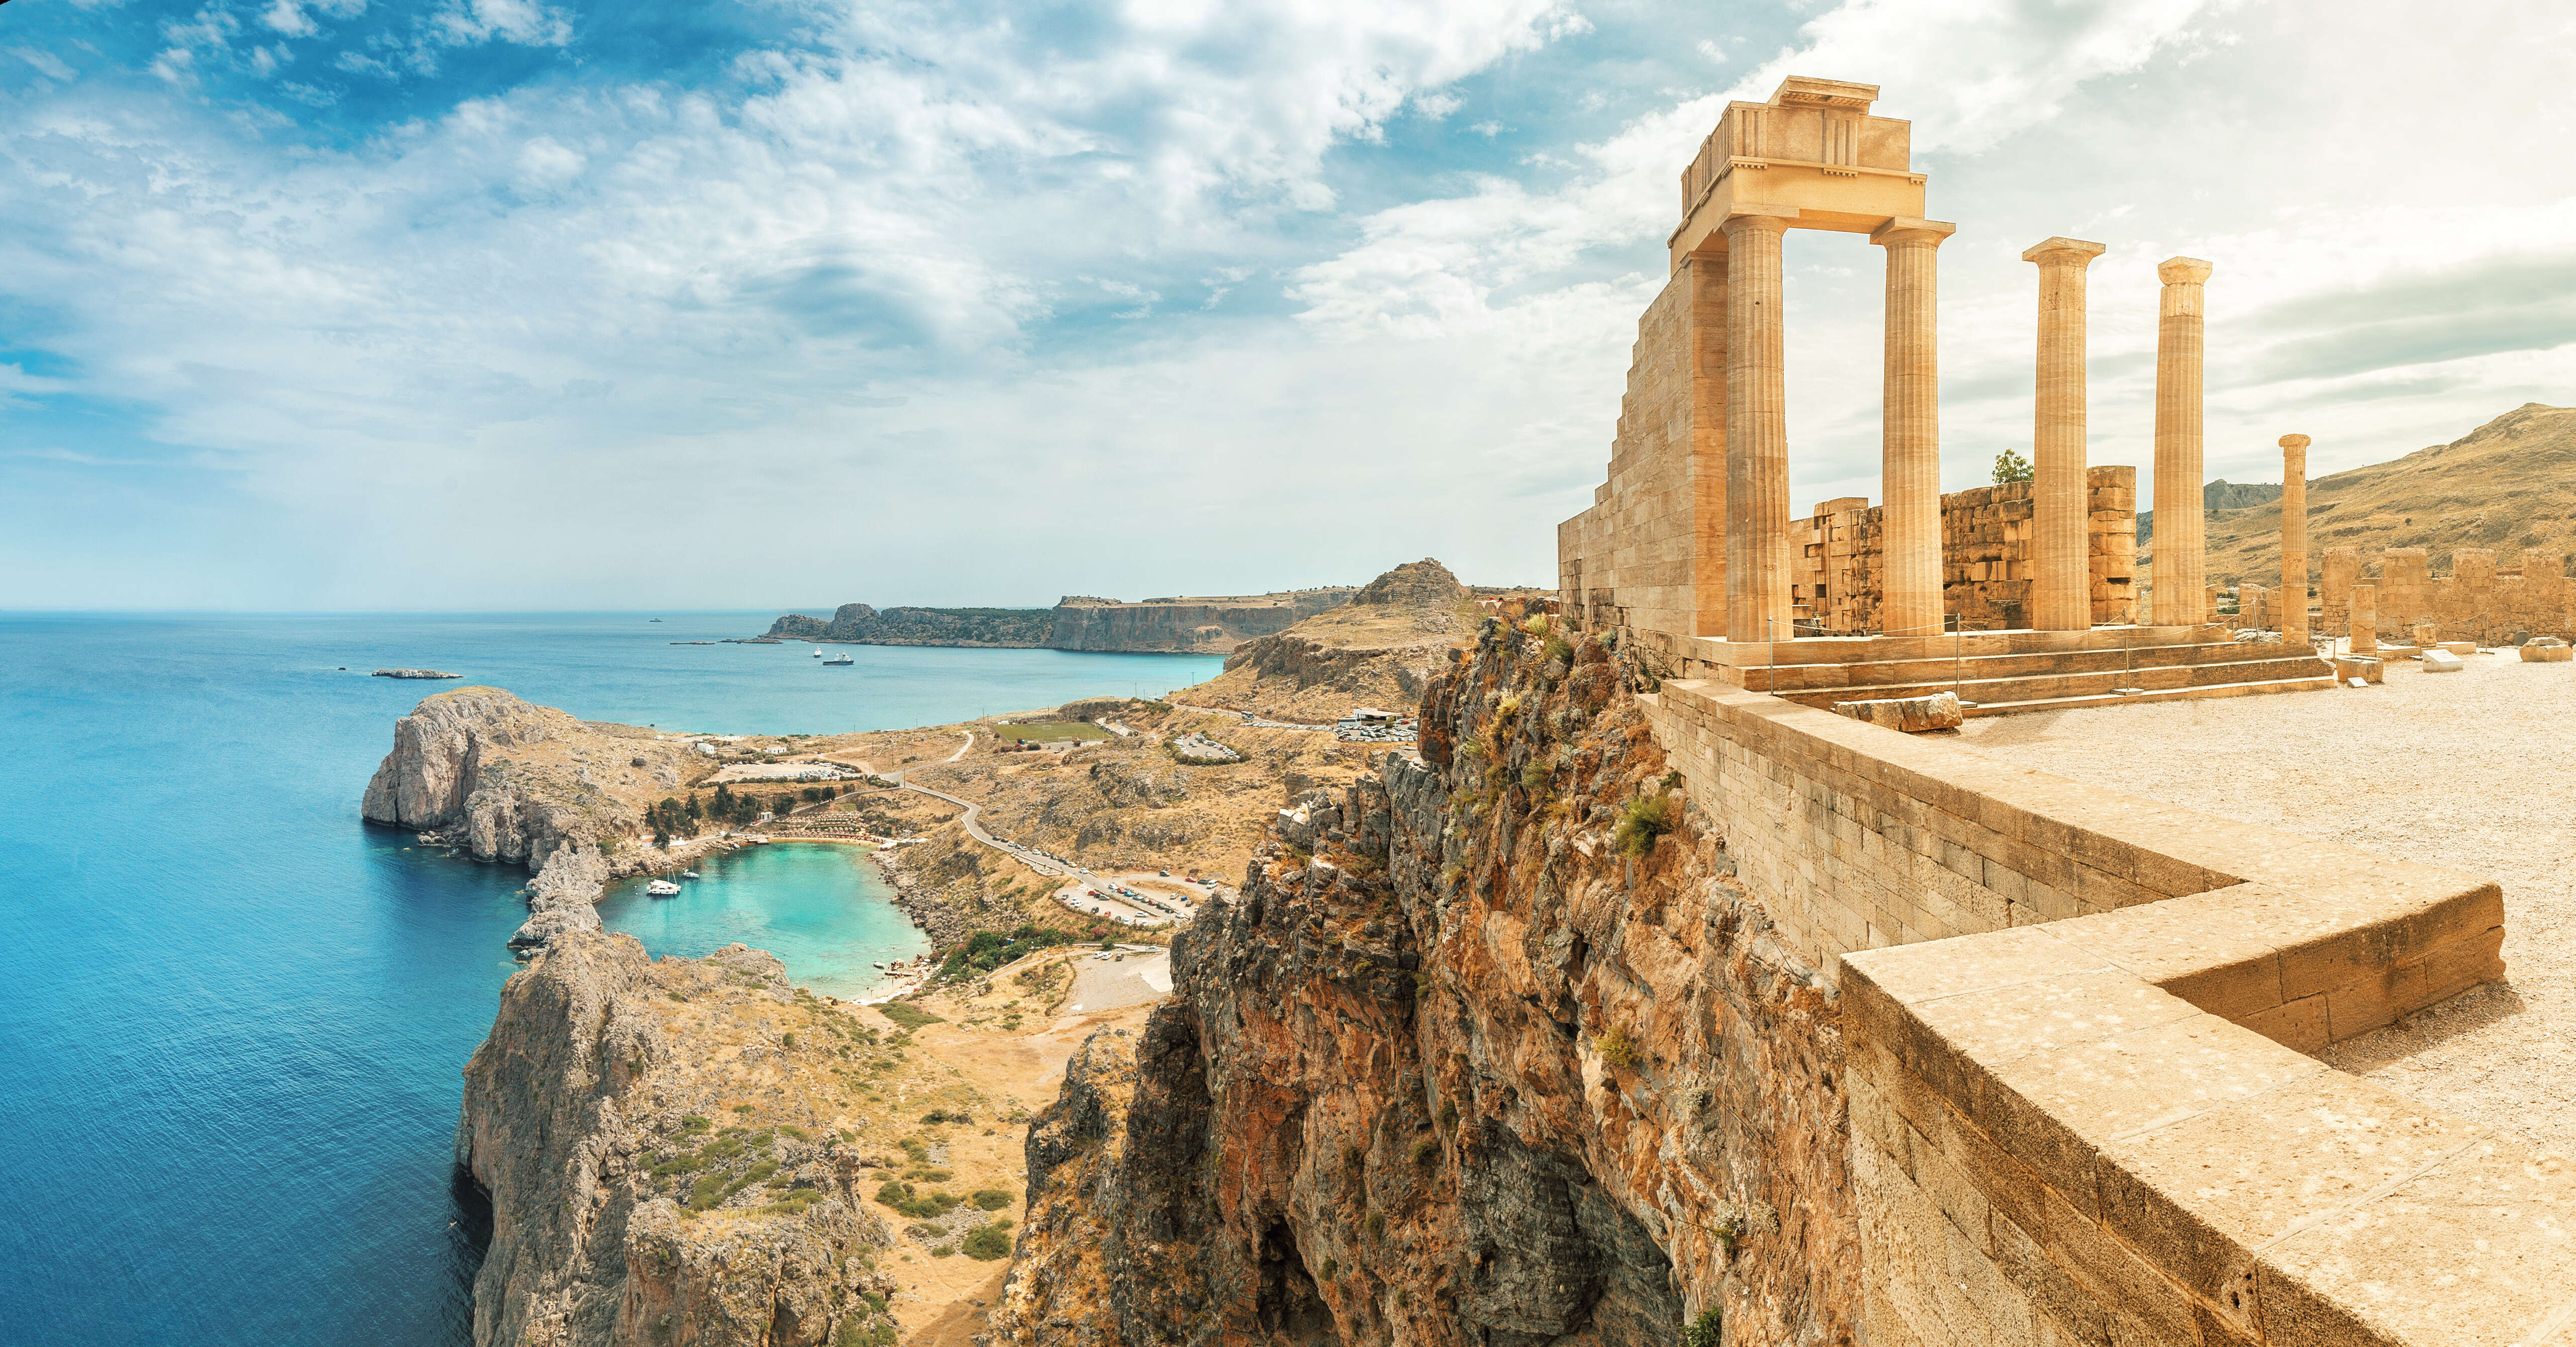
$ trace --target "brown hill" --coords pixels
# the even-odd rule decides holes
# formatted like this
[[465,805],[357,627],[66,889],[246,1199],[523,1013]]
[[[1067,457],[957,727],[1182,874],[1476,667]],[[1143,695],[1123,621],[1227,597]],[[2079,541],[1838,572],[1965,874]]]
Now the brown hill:
[[1346,605],[1312,616],[1279,633],[1248,642],[1230,656],[1220,677],[1172,694],[1173,703],[1248,711],[1267,718],[1309,722],[1333,720],[1360,705],[1412,711],[1431,668],[1451,646],[1470,642],[1483,615],[1474,595],[1440,562],[1428,559],[1398,566],[1365,586]]
[[[2433,572],[2446,573],[2454,547],[2497,548],[2500,568],[2513,569],[2523,549],[2576,553],[2576,409],[2529,402],[2447,445],[2430,446],[2396,460],[2311,479],[2308,488],[2308,547],[2312,576],[2328,547],[2355,546],[2371,556],[2383,547],[2426,547]],[[2249,507],[2214,511],[2207,520],[2207,573],[2214,582],[2231,583],[2240,577],[2275,583],[2280,570],[2278,499]]]

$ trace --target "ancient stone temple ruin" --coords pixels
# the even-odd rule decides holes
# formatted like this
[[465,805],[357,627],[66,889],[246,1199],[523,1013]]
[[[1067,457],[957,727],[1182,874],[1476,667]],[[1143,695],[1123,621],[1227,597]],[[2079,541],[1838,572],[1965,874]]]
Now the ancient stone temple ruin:
[[[1903,121],[1871,115],[1875,87],[1792,77],[1765,103],[1733,103],[1685,173],[1669,284],[1643,317],[1605,484],[1559,532],[1562,612],[1615,646],[1691,809],[1708,817],[1730,885],[1761,905],[1763,957],[1829,1002],[1835,1029],[1814,1045],[1848,1106],[1833,1116],[1842,1172],[1800,1194],[1806,1230],[1854,1230],[1849,1244],[1802,1244],[1816,1287],[1853,1286],[1853,1341],[1914,1347],[1999,1343],[2457,1344],[2558,1342],[2575,1318],[2575,1172],[2311,1055],[2502,975],[2503,904],[2495,883],[2062,779],[1905,732],[1912,719],[1823,709],[1962,699],[1985,711],[2333,687],[2333,673],[2305,642],[2238,641],[2212,623],[2200,548],[2204,261],[2163,262],[2154,425],[2157,525],[2152,611],[2136,611],[2133,470],[2085,463],[2083,284],[2103,245],[2052,237],[2024,254],[2039,269],[2032,482],[1940,495],[1934,258],[1954,226],[1929,219]],[[1780,238],[1791,227],[1859,234],[1886,250],[1884,504],[1838,499],[1792,515],[1781,385]],[[2529,561],[2513,586],[2466,550],[2447,589],[2427,583],[2421,554],[2387,553],[2374,584],[2355,553],[2325,554],[2324,620],[2372,631],[2395,621],[2491,622],[2565,595],[2554,557]],[[1728,1342],[1763,1342],[1780,1309],[1731,1270],[1689,1309],[1721,1308]],[[1778,1093],[1703,1091],[1701,1128],[1775,1108]],[[2305,536],[2292,532],[2281,600],[2305,627]],[[2287,437],[2290,483],[2303,482],[2305,437]],[[1699,1235],[1679,1218],[1669,1225],[1677,1262]]]
[[[1910,123],[1872,114],[1875,86],[1792,77],[1765,103],[1732,103],[1681,177],[1681,222],[1669,239],[1671,280],[1643,317],[1607,474],[1589,509],[1559,526],[1560,593],[1577,626],[1628,631],[1677,676],[1703,676],[1816,704],[1909,697],[1936,686],[1956,691],[1974,714],[2107,700],[2233,695],[2330,687],[2330,670],[2304,648],[2236,643],[2207,610],[2201,552],[2203,289],[2211,264],[2187,257],[2162,262],[2154,436],[2159,517],[2153,611],[2138,625],[2133,469],[2086,464],[2085,279],[2105,245],[2058,236],[2028,249],[2038,280],[2032,482],[1941,495],[1937,339],[1937,251],[1957,226],[1925,217],[1926,177],[1910,167]],[[1782,236],[1793,227],[1857,235],[1883,250],[1886,294],[1883,366],[1882,505],[1844,498],[1792,513],[1783,378]]]

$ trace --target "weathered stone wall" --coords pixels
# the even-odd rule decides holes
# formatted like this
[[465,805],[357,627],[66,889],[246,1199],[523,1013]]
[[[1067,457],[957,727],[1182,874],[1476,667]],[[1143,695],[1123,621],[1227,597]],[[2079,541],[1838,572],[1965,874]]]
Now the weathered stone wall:
[[[2027,627],[2032,568],[2033,503],[2030,483],[2008,483],[1942,496],[1943,576],[1945,611],[1971,631]],[[1880,632],[1882,507],[1870,507],[1863,498],[1843,498],[1820,505],[1809,517],[1793,522],[1794,541],[1802,559],[1795,603],[1801,624],[1828,635]],[[2098,625],[2130,622],[2135,600],[2135,470],[2124,465],[2088,468],[2092,621]]]
[[2557,1165],[2302,1055],[2500,975],[2501,894],[2475,879],[2164,807],[1758,695],[1670,681],[1642,701],[1688,791],[1728,839],[1739,880],[1844,1008],[1850,1169],[1862,1233],[1863,1334],[1881,1344],[2108,1342],[2396,1343],[2449,1341],[2464,1312],[2511,1342],[2554,1321],[2569,1256],[2552,1234],[2576,1187]]
[[1599,623],[1681,635],[1722,635],[1725,609],[1725,483],[1724,258],[1691,258],[1642,316],[1607,474],[1591,508],[1559,525],[1560,593],[1587,629]]
[[2501,570],[2494,549],[2461,547],[2451,553],[2452,575],[2431,576],[2426,548],[2385,548],[2374,558],[2354,548],[2328,548],[2321,566],[2319,631],[2348,637],[2350,589],[2357,583],[2375,584],[2377,632],[2383,639],[2407,642],[2418,623],[2437,627],[2438,639],[2503,644],[2518,635],[2576,637],[2576,591],[2571,591],[2561,554],[2533,549],[2521,552],[2519,571]]

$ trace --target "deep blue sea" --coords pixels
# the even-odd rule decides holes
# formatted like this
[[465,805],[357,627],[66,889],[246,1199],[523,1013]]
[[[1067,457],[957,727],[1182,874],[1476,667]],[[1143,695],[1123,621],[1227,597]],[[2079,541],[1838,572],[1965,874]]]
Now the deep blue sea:
[[[817,732],[936,723],[1107,693],[1156,695],[1213,675],[1214,658],[855,647],[856,667],[821,669],[807,646],[671,646],[764,629],[763,613],[102,617],[0,613],[0,855],[8,858],[0,937],[21,962],[0,993],[0,1335],[6,1344],[381,1347],[466,1343],[479,1209],[453,1182],[450,1148],[464,1062],[487,1029],[511,962],[502,943],[521,920],[524,873],[417,848],[410,833],[361,825],[356,803],[402,712],[442,685],[369,678],[374,667],[436,666],[587,717],[719,732]],[[775,949],[797,977],[826,990],[911,940],[846,848],[759,849],[709,865],[684,897],[661,903],[613,893],[602,914],[659,953],[701,953],[733,938]]]

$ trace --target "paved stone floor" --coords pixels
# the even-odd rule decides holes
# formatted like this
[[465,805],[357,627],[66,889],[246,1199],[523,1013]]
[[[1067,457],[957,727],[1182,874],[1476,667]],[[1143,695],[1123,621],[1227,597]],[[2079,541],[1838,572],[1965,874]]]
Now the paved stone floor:
[[2549,1151],[2576,1156],[2576,663],[2525,664],[2509,651],[2470,656],[2465,671],[2433,675],[2410,663],[2392,664],[2383,685],[2365,689],[2075,709],[1970,720],[1957,741],[1993,757],[2210,813],[2494,878],[2504,887],[2507,977],[2321,1054],[2326,1060],[2457,1114],[2523,1135]]

